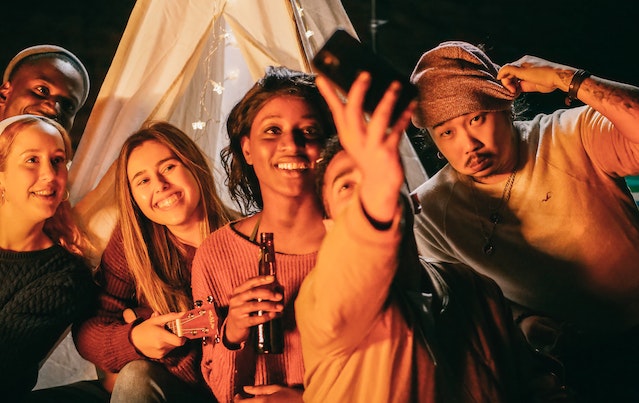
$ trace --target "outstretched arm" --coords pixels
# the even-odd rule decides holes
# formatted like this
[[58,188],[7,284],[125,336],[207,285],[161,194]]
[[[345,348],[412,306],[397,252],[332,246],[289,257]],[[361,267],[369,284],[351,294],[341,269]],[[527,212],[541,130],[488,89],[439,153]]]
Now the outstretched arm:
[[[352,347],[363,337],[384,305],[389,287],[397,265],[397,247],[400,239],[399,226],[400,207],[398,201],[404,173],[399,159],[398,144],[402,131],[410,117],[410,107],[391,129],[388,124],[399,86],[394,84],[387,92],[370,119],[366,121],[362,107],[362,101],[370,82],[369,73],[362,73],[352,86],[344,105],[330,82],[318,76],[317,84],[332,111],[342,146],[356,168],[337,169],[335,189],[342,194],[331,199],[344,201],[338,210],[330,211],[335,225],[328,231],[319,252],[316,266],[306,278],[296,301],[296,313],[304,345],[305,335],[311,362],[315,357],[320,359],[330,351]],[[327,297],[327,290],[341,298]],[[331,192],[333,186],[329,185],[323,192]],[[319,322],[308,318],[323,318]]]
[[[620,132],[630,141],[639,144],[639,87],[605,79],[591,75],[583,81],[575,95],[581,101],[587,104],[609,119]],[[505,65],[501,68],[497,77],[512,92],[538,92],[547,93],[557,89],[568,93],[573,76],[577,72],[576,68],[551,62],[534,56],[525,56],[516,61]]]

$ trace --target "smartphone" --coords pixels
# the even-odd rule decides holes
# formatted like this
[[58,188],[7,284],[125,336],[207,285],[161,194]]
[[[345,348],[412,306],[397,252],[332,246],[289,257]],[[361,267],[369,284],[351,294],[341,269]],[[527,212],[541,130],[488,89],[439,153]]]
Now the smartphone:
[[372,113],[390,84],[394,81],[398,81],[402,87],[400,95],[394,107],[391,119],[391,126],[417,95],[417,88],[402,74],[398,71],[386,60],[374,53],[372,49],[365,45],[342,29],[337,29],[319,50],[314,57],[312,63],[315,69],[329,79],[340,88],[344,95],[348,92],[356,77],[363,71],[369,72],[371,76],[371,83],[364,100],[364,109],[368,114]]

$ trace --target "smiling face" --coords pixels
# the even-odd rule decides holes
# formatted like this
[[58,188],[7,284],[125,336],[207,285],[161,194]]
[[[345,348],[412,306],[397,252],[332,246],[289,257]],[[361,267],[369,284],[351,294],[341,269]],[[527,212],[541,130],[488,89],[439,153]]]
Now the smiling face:
[[435,127],[429,127],[428,130],[437,147],[454,169],[463,174],[481,180],[495,175],[510,174],[517,160],[516,149],[513,139],[513,129],[508,112],[479,112],[466,114],[449,120]]
[[324,135],[316,113],[303,98],[292,96],[278,96],[267,102],[256,115],[251,127],[250,135],[242,138],[241,143],[243,155],[249,165],[252,165],[259,182],[262,196],[265,200],[270,195],[276,194],[288,197],[295,197],[303,195],[313,195],[314,189],[314,165],[319,156]]
[[145,216],[152,221],[165,226],[171,231],[176,233],[198,225],[203,219],[203,212],[200,206],[200,191],[194,175],[188,170],[168,147],[154,140],[147,140],[132,150],[129,157],[126,170],[130,190],[135,202]]
[[58,121],[68,132],[71,128],[76,114],[79,110],[84,88],[82,76],[70,62],[54,57],[48,57],[26,63],[20,66],[12,75],[10,81],[5,82],[0,89],[0,118],[6,118],[21,114],[32,114],[46,116]]
[[50,124],[40,121],[30,124],[19,131],[14,138],[7,155],[3,172],[0,172],[0,182],[4,195],[4,202],[2,206],[3,216],[11,218],[12,222],[23,220],[33,223],[39,223],[53,216],[62,200],[65,197],[68,173],[66,165],[65,143],[59,131]]

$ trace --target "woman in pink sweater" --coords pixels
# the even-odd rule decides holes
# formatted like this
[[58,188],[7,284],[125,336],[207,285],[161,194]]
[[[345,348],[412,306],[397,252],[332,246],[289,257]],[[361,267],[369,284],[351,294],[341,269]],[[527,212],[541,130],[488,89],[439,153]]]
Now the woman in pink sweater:
[[201,340],[187,340],[168,331],[164,324],[183,315],[177,313],[193,308],[190,286],[192,260],[196,249],[209,232],[229,222],[229,214],[217,195],[207,160],[194,142],[179,129],[165,122],[156,122],[135,133],[124,143],[117,162],[116,191],[120,214],[119,222],[104,252],[98,271],[98,280],[102,287],[98,314],[74,329],[75,343],[81,355],[107,372],[118,373],[110,401],[209,401],[213,399],[202,379],[199,367],[201,352]]
[[[203,347],[202,369],[205,379],[221,403],[259,395],[271,401],[285,399],[301,401],[301,388],[304,372],[299,335],[295,321],[294,300],[302,280],[314,265],[317,251],[325,233],[321,206],[315,195],[315,163],[327,137],[334,132],[332,118],[324,100],[315,86],[314,76],[280,67],[271,67],[229,114],[227,125],[231,144],[222,151],[222,159],[227,173],[230,193],[239,206],[252,215],[218,229],[203,242],[194,259],[192,281],[194,299],[203,299],[212,296],[219,318],[219,338]],[[249,336],[251,327],[269,320],[280,315],[284,326],[284,354],[257,354]],[[277,257],[277,278],[284,288],[283,296],[262,286],[274,281],[270,276],[258,276],[258,245],[255,239],[260,232],[273,232]],[[263,316],[250,315],[259,310],[266,312]]]

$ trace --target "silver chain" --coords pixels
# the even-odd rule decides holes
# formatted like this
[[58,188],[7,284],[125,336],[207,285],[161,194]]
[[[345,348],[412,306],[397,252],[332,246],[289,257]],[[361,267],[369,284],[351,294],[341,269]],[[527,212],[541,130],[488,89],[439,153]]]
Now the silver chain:
[[503,206],[509,202],[517,170],[516,167],[508,178],[505,185],[499,203],[494,211],[489,205],[490,214],[489,219],[492,224],[490,231],[487,233],[484,227],[477,205],[478,197],[473,178],[470,178],[473,203],[476,217],[480,225],[481,231],[485,242],[482,250],[485,254],[490,256],[494,253],[495,247],[493,243],[493,236],[497,225],[501,219],[500,213]]

